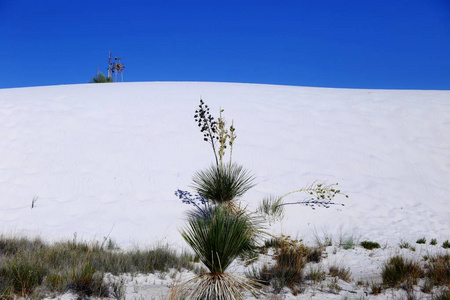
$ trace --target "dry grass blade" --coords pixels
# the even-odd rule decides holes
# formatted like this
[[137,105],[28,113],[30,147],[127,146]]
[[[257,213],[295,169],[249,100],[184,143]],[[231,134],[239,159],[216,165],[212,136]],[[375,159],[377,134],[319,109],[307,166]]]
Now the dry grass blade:
[[[187,297],[189,299],[216,300],[234,300],[243,299],[245,293],[249,293],[256,297],[262,294],[262,285],[251,279],[229,274],[211,275],[213,274],[203,274],[187,281],[182,285],[182,289]],[[187,294],[186,291],[190,291]]]

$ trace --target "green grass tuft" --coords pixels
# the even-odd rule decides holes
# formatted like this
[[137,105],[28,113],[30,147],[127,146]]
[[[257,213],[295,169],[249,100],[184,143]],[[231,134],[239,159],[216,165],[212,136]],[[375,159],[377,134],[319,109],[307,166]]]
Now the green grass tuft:
[[426,242],[426,238],[424,237],[419,239],[415,242],[418,244],[425,244]]
[[380,248],[380,244],[376,242],[368,241],[362,241],[360,244],[362,247],[368,250],[372,250],[378,248]]
[[449,249],[450,247],[450,241],[448,240],[447,240],[443,242],[442,247],[445,249]]

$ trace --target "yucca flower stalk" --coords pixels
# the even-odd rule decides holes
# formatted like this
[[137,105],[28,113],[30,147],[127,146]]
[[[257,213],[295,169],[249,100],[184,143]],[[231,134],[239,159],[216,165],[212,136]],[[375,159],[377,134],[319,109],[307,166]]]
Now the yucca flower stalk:
[[200,128],[200,131],[203,135],[203,139],[211,145],[214,154],[216,165],[219,165],[219,161],[217,152],[216,147],[216,141],[220,138],[217,134],[217,123],[212,115],[210,114],[208,104],[207,106],[201,98],[200,101],[199,108],[195,112],[194,119],[197,123]]

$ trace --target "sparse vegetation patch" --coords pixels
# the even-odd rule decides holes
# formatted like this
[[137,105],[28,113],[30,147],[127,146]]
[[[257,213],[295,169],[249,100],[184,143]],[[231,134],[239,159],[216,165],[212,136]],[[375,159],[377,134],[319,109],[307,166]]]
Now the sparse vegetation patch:
[[193,269],[192,261],[193,257],[187,254],[180,254],[166,245],[161,245],[145,250],[138,249],[129,251],[107,250],[98,242],[91,243],[72,241],[56,243],[52,245],[47,244],[39,239],[11,238],[0,236],[0,299],[12,299],[17,295],[25,297],[39,292],[39,298],[48,293],[62,293],[68,291],[72,291],[82,296],[95,296],[104,297],[109,295],[110,287],[103,282],[105,272],[116,274],[139,272],[144,273],[153,273],[157,271],[167,271],[171,268],[180,269]]

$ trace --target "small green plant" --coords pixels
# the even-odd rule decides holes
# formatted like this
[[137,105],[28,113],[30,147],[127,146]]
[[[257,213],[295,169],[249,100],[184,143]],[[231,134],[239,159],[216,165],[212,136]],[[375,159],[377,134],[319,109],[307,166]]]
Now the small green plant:
[[404,249],[410,249],[412,248],[410,244],[407,242],[403,240],[401,240],[399,244],[399,248]]
[[406,258],[397,255],[397,256],[392,257],[383,265],[382,270],[382,274],[383,284],[389,287],[398,287],[402,283],[408,280],[410,282],[414,282],[424,274],[420,267],[418,263]]
[[424,237],[419,239],[415,242],[418,244],[425,244],[426,242],[426,238]]
[[437,245],[437,239],[433,238],[432,240],[431,238],[430,245],[434,245],[433,246]]
[[447,240],[443,242],[442,247],[445,249],[449,249],[450,247],[450,241],[448,240]]
[[376,242],[368,241],[362,241],[360,244],[362,247],[368,250],[372,250],[378,248],[380,248],[380,244]]
[[346,234],[341,234],[339,237],[339,246],[343,248],[344,250],[348,250],[354,248],[357,243],[357,239],[353,234],[349,234],[345,235]]
[[107,78],[102,72],[98,72],[98,74],[92,78],[89,82],[90,83],[109,83],[113,82],[112,78]]

